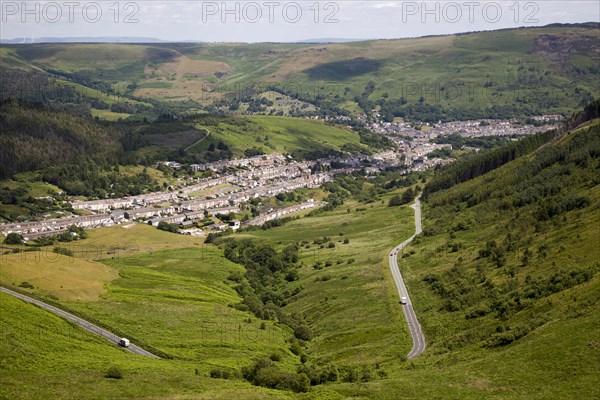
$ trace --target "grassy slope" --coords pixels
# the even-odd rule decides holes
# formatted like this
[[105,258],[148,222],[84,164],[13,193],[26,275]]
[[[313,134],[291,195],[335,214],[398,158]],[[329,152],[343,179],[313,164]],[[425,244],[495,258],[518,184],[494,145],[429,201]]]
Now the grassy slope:
[[[208,364],[200,361],[191,362],[167,360],[152,360],[129,353],[92,334],[88,333],[53,315],[1,292],[0,345],[0,399],[35,399],[42,398],[65,399],[108,399],[120,398],[140,399],[151,393],[154,398],[191,398],[214,399],[240,398],[251,399],[281,399],[288,398],[287,394],[253,387],[241,381],[218,380],[207,378]],[[124,380],[105,379],[104,375],[110,366],[118,366],[123,372]],[[195,369],[199,369],[200,375],[195,374]]]
[[[319,45],[293,44],[202,44],[136,45],[58,44],[21,46],[4,50],[7,65],[33,65],[77,74],[95,80],[110,83],[116,89],[134,81],[146,87],[137,93],[143,96],[178,99],[191,98],[201,101],[218,99],[223,92],[234,92],[252,85],[266,86],[272,83],[285,87],[292,93],[300,91],[313,97],[318,93],[350,100],[363,92],[368,81],[375,81],[377,88],[369,98],[374,101],[386,93],[392,98],[404,97],[413,104],[423,95],[428,103],[454,108],[470,108],[497,105],[525,106],[538,103],[540,98],[545,98],[544,109],[548,112],[568,112],[578,108],[584,92],[597,93],[597,72],[576,72],[575,68],[586,69],[599,63],[598,54],[585,45],[565,46],[570,48],[558,58],[545,56],[541,51],[531,51],[537,38],[545,34],[562,38],[584,37],[597,38],[598,29],[571,27],[547,27],[410,39]],[[426,85],[427,91],[414,90],[421,85]],[[217,89],[207,90],[216,83]]]
[[0,283],[4,285],[17,286],[23,282],[27,282],[36,287],[38,293],[52,296],[61,300],[85,300],[90,301],[97,300],[100,294],[105,292],[104,285],[118,277],[117,271],[105,265],[78,258],[74,258],[54,253],[47,251],[2,255],[0,262]]
[[[524,398],[573,397],[592,398],[599,393],[594,383],[598,376],[598,338],[600,334],[597,310],[600,291],[600,278],[597,273],[592,280],[535,300],[522,297],[523,309],[507,313],[506,317],[499,317],[493,312],[478,318],[466,318],[467,314],[478,307],[469,304],[489,305],[493,298],[480,297],[481,284],[467,283],[469,277],[481,272],[500,294],[507,288],[526,286],[526,277],[547,278],[558,271],[589,267],[596,270],[600,254],[597,244],[600,220],[600,188],[593,184],[593,162],[585,169],[575,170],[565,183],[567,192],[590,197],[591,205],[581,210],[570,211],[542,225],[530,222],[534,208],[499,210],[500,201],[494,196],[516,186],[524,178],[517,172],[537,157],[539,152],[504,166],[479,178],[433,196],[425,210],[425,228],[433,229],[433,235],[419,239],[411,248],[417,252],[401,264],[420,319],[428,339],[428,352],[413,364],[422,368],[442,367],[448,371],[463,372],[466,377],[478,383],[491,398],[495,392],[505,393],[505,397]],[[467,304],[452,312],[444,309],[448,299],[435,294],[423,279],[428,275],[444,276],[451,272],[463,277],[466,293],[456,297]],[[502,268],[492,267],[489,260],[480,258],[478,253],[488,241],[495,240],[499,245],[505,241],[509,233],[517,238],[516,250],[507,253],[505,264]],[[506,346],[489,349],[483,347],[485,341],[495,336],[500,326],[505,333],[533,325],[533,330],[522,338]],[[444,197],[465,199],[479,191],[492,191],[491,199],[471,208],[464,204],[448,206],[435,205]],[[529,265],[523,265],[522,258],[527,247],[534,252]],[[469,229],[448,234],[460,221],[467,222]],[[460,251],[452,252],[447,246],[449,242],[462,244]],[[576,134],[572,133],[556,145],[563,146],[573,139]],[[546,247],[548,252],[543,256],[539,249]],[[555,171],[560,167],[553,165],[547,169]]]
[[[386,263],[388,250],[412,233],[412,211],[405,207],[391,208],[376,202],[360,212],[355,209],[363,206],[353,202],[315,217],[304,218],[274,229],[238,234],[265,239],[279,246],[307,240],[302,250],[300,280],[290,285],[304,285],[304,290],[285,308],[305,315],[317,336],[310,346],[309,361],[334,361],[337,365],[379,363],[389,377],[366,383],[327,384],[297,398],[419,399],[424,398],[455,399],[509,398],[524,399],[569,398],[598,398],[597,386],[600,332],[597,312],[600,277],[528,303],[525,308],[500,320],[492,313],[481,318],[465,319],[469,307],[455,311],[441,310],[445,300],[431,291],[422,278],[428,274],[441,275],[455,268],[459,256],[463,258],[458,270],[466,274],[480,269],[497,288],[511,281],[510,272],[514,268],[515,278],[522,283],[526,275],[545,276],[562,268],[590,266],[600,258],[596,244],[600,219],[598,186],[589,185],[595,163],[574,172],[567,186],[571,192],[587,195],[593,202],[583,210],[569,212],[537,229],[528,220],[532,210],[499,209],[494,197],[473,207],[437,205],[442,197],[451,198],[479,190],[510,188],[512,180],[520,180],[517,171],[538,156],[534,154],[434,196],[425,207],[425,229],[435,229],[432,235],[420,238],[411,248],[416,253],[400,262],[430,347],[418,360],[401,361],[411,345]],[[199,327],[214,319],[244,326],[256,326],[258,321],[245,325],[246,315],[225,307],[238,297],[224,281],[229,271],[240,268],[222,260],[217,249],[199,247],[195,249],[157,251],[106,261],[122,275],[108,287],[108,294],[96,303],[70,302],[69,306],[99,318],[172,354],[192,361],[173,360],[136,368],[127,365],[133,383],[148,381],[163,368],[167,383],[156,389],[145,383],[135,389],[138,396],[151,393],[158,398],[187,391],[192,399],[197,379],[214,388],[214,396],[249,398],[247,393],[226,391],[232,387],[245,387],[241,381],[217,381],[186,375],[191,368],[211,369],[200,360],[228,367],[239,366],[277,346],[283,351],[283,331],[274,340],[243,343],[198,338]],[[495,268],[476,254],[490,239],[501,243],[510,231],[519,232],[533,251],[545,243],[550,246],[546,257],[535,256],[529,266],[518,267],[525,246],[507,256],[505,267]],[[506,330],[541,318],[544,322],[523,337],[507,345],[493,348],[481,346],[502,325]],[[12,340],[7,353],[15,366],[5,378],[10,384],[4,393],[13,393],[17,379],[28,379],[27,394],[34,391],[26,365],[31,358],[17,351],[18,345]],[[106,383],[94,368],[86,375],[75,373],[69,382],[84,392],[94,387],[104,394]],[[49,375],[54,388],[64,385],[65,378],[50,372],[45,358],[32,371],[33,376]],[[311,242],[324,235],[334,238],[335,247],[322,250]],[[32,329],[32,320],[24,320],[9,308],[8,321],[20,321],[28,331]],[[451,239],[448,230],[460,221],[468,221],[468,230],[455,231]],[[458,252],[451,252],[446,245],[450,240],[464,244]],[[331,266],[315,271],[314,262],[334,261]],[[287,353],[284,365],[290,369],[295,358]],[[64,357],[65,348],[52,348],[49,352]],[[173,389],[172,382],[183,377],[182,389]],[[576,136],[572,133],[557,144],[562,147]],[[135,397],[127,391],[124,397]]]
[[206,151],[211,143],[215,144],[221,140],[230,146],[235,156],[243,156],[245,149],[257,147],[267,153],[275,152],[288,153],[295,151],[304,153],[312,151],[330,149],[338,149],[346,143],[359,144],[359,137],[357,133],[347,129],[327,125],[320,121],[313,121],[304,119],[281,117],[254,116],[239,118],[234,125],[225,121],[214,127],[207,127],[210,131],[210,137],[188,150],[192,152],[199,152]]
[[[353,202],[333,211],[324,213],[316,217],[304,218],[267,231],[259,231],[242,234],[272,241],[274,244],[284,246],[293,242],[309,242],[301,246],[301,261],[305,264],[300,270],[300,280],[294,284],[306,288],[287,307],[289,311],[304,314],[318,337],[311,346],[312,355],[317,361],[334,360],[343,364],[358,364],[369,365],[397,360],[401,355],[408,353],[410,345],[400,308],[398,306],[387,263],[387,255],[390,248],[410,236],[414,228],[412,210],[406,208],[391,208],[379,203],[367,205],[365,211],[355,211],[366,206]],[[312,242],[324,236],[332,237],[335,247],[321,249]],[[333,264],[320,270],[314,269],[314,264],[319,262],[325,265],[328,261]],[[330,278],[325,281],[315,281],[324,277]],[[350,239],[348,244],[343,243],[344,239]]]

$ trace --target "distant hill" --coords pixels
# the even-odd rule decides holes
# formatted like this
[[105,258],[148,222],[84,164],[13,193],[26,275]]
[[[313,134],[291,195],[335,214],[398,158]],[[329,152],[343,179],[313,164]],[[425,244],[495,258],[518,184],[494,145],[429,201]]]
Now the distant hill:
[[0,39],[0,44],[22,44],[45,43],[160,43],[165,41],[156,38],[136,37],[41,37],[37,38],[33,37],[29,38],[23,37],[18,38],[8,39]]
[[268,88],[314,104],[323,112],[361,114],[377,107],[387,120],[399,117],[433,122],[456,119],[521,117],[551,113],[570,114],[588,103],[600,89],[600,62],[599,25],[591,23],[501,30],[419,38],[338,43],[263,43],[251,44],[229,43],[141,43],[133,44],[59,43],[23,45],[7,44],[1,47],[2,61],[0,69],[44,70],[101,90],[117,90],[130,96],[171,102],[190,100],[203,104],[231,104],[241,97],[258,96]]

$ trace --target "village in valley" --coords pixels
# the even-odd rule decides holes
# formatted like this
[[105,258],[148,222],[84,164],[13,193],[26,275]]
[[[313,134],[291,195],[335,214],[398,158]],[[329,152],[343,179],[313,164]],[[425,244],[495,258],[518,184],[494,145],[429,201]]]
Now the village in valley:
[[[540,116],[535,119],[536,125],[521,124],[514,120],[493,120],[459,121],[429,125],[403,122],[382,122],[375,109],[368,125],[370,131],[383,135],[392,141],[396,147],[370,155],[358,154],[307,161],[296,161],[290,156],[275,153],[245,158],[190,165],[192,172],[210,171],[211,176],[207,178],[178,178],[178,185],[163,191],[119,198],[84,200],[68,200],[74,213],[58,218],[45,218],[35,221],[14,222],[0,225],[0,234],[18,233],[26,241],[68,232],[72,226],[80,228],[96,228],[134,222],[144,223],[158,227],[161,223],[179,227],[177,232],[190,235],[205,235],[207,231],[237,230],[243,225],[254,226],[298,212],[323,206],[328,203],[309,198],[302,203],[279,207],[263,206],[256,216],[241,221],[230,216],[241,213],[251,199],[267,198],[305,188],[316,188],[333,179],[335,174],[359,171],[367,175],[373,175],[392,167],[406,171],[420,171],[452,162],[453,158],[427,157],[438,149],[452,149],[452,144],[434,143],[434,138],[455,134],[468,138],[496,136],[521,137],[552,129],[551,124],[562,119],[559,115]],[[180,170],[184,165],[174,161],[165,161],[160,163],[173,170]],[[225,223],[219,219],[213,220],[216,216],[229,216]],[[216,189],[207,195],[206,191],[212,188]],[[480,150],[470,147],[471,152]]]

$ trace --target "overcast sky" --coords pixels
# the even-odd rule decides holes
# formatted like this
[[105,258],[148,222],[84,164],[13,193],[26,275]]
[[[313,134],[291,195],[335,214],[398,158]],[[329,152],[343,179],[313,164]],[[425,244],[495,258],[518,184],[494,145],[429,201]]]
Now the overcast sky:
[[398,38],[504,28],[519,26],[540,26],[555,22],[566,23],[600,21],[600,1],[554,1],[550,0],[532,1],[383,1],[373,0],[351,1],[290,1],[280,0],[224,2],[220,1],[101,1],[49,1],[27,2],[0,0],[1,14],[0,35],[3,40],[12,38],[125,36],[147,37],[170,41],[245,42],[282,42],[321,38],[371,39],[384,38]]

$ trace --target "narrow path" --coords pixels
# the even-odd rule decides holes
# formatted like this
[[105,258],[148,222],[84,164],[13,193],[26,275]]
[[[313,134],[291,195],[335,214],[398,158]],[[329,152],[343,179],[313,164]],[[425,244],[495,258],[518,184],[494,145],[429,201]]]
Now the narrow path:
[[[117,345],[120,339],[120,338],[112,333],[63,310],[22,294],[13,291],[4,287],[0,287],[0,291],[6,293],[29,303],[36,305],[41,308],[73,322],[90,332],[100,336]],[[130,344],[126,349],[133,353],[144,356],[154,358],[161,358],[133,344]]]
[[398,253],[411,242],[418,234],[422,232],[421,223],[421,217],[420,200],[418,196],[411,208],[415,209],[415,234],[392,250],[389,256],[389,261],[390,267],[398,292],[400,298],[405,297],[407,302],[402,306],[413,342],[413,347],[407,357],[409,359],[419,356],[426,348],[426,341],[416,315],[414,311],[410,297],[400,272],[398,264]]
[[185,148],[184,151],[186,152],[191,148],[195,146],[205,140],[210,135],[210,131],[206,128],[202,128],[206,131],[206,135],[197,141],[195,142],[191,145]]

